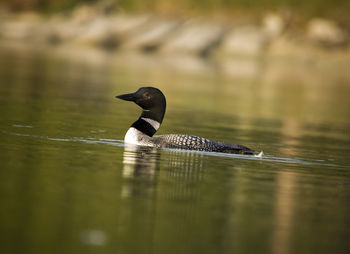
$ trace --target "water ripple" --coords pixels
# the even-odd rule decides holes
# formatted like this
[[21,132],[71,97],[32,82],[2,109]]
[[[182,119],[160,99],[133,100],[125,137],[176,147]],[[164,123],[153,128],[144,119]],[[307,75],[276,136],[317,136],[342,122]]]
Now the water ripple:
[[[316,160],[308,160],[300,158],[293,158],[281,157],[269,155],[262,154],[261,156],[248,155],[232,154],[213,152],[197,151],[191,150],[169,149],[167,148],[162,150],[170,152],[174,152],[193,153],[211,156],[231,158],[249,160],[254,160],[258,161],[278,163],[303,165],[322,166],[342,168],[350,168],[350,166],[344,165],[340,165],[332,163],[325,163],[325,161],[320,159]],[[56,138],[45,136],[35,135],[22,133],[2,131],[2,133],[15,136],[19,136],[28,137],[53,141],[66,142],[79,142],[89,144],[101,144],[114,146],[121,147],[125,147],[123,140],[104,138],[85,138],[81,137],[63,138]]]

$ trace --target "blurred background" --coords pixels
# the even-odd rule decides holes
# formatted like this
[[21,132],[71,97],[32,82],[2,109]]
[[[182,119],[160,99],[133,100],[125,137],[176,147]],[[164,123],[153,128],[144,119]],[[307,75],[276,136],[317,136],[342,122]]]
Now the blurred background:
[[[0,253],[7,253],[244,253],[348,253],[350,248],[350,99],[350,0],[300,0],[104,0],[100,1],[36,0],[0,0]],[[183,133],[201,136],[215,140],[242,144],[265,154],[262,158],[229,155],[143,149],[128,150],[123,141],[126,131],[141,111],[136,105],[115,99],[116,95],[132,92],[145,85],[159,87],[167,97],[167,112],[158,134]]]
[[119,0],[53,1],[28,0],[24,1],[18,0],[10,1],[0,0],[1,17],[1,39],[24,39],[30,41],[52,44],[66,43],[90,45],[113,49],[125,47],[147,51],[174,51],[206,55],[215,53],[256,56],[262,53],[275,56],[286,55],[315,54],[327,52],[331,49],[342,50],[341,54],[348,54],[350,22],[348,12],[350,8],[350,3],[346,0],[336,0],[332,2],[324,0],[301,1],[295,0],[267,0],[259,1],[239,0],[203,1],[189,0],[171,1],[163,0],[129,1]]
[[[205,0],[201,1],[197,0],[181,0],[176,2],[165,0],[147,0],[143,1],[137,0],[109,0],[110,3],[116,4],[118,9],[130,11],[150,11],[159,13],[178,14],[184,14],[228,15],[236,13],[241,13],[248,16],[257,15],[257,12],[272,10],[288,10],[300,16],[299,18],[309,18],[313,16],[320,16],[326,18],[333,18],[345,23],[348,18],[347,12],[350,5],[348,1],[344,0],[336,0],[332,2],[324,0],[299,1],[297,0],[264,0],[260,1],[244,0],[219,0],[221,1]],[[5,0],[1,0],[2,5],[7,7],[14,11],[25,11],[32,10],[44,12],[55,12],[65,10],[69,10],[81,4],[92,4],[102,1],[92,0],[78,0],[74,1],[62,0],[28,0],[24,1],[18,0],[9,1]]]

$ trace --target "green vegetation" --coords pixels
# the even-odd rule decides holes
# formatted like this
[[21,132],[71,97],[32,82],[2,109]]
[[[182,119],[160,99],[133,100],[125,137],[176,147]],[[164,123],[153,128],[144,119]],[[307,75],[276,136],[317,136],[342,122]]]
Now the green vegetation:
[[[350,9],[350,0],[311,0],[307,1],[301,0],[214,0],[179,0],[175,1],[165,0],[110,0],[116,2],[118,9],[137,11],[152,11],[170,14],[181,14],[228,15],[226,16],[239,13],[251,15],[260,15],[258,14],[269,10],[286,11],[290,12],[298,16],[307,17],[311,17],[316,16],[330,18],[340,21],[348,21]],[[30,0],[24,1],[0,0],[0,4],[9,6],[14,10],[22,10],[33,9],[48,12],[53,12],[72,9],[74,7],[82,3],[91,3],[102,2],[95,0]]]

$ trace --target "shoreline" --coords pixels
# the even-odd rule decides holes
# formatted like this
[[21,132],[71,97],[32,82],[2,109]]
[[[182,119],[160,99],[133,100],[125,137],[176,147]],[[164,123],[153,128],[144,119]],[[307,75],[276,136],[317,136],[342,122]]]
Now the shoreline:
[[128,14],[116,12],[108,12],[91,5],[80,5],[70,13],[57,14],[47,17],[34,12],[21,13],[17,14],[0,12],[0,42],[7,43],[16,42],[41,46],[58,47],[65,46],[97,48],[108,52],[127,51],[151,54],[180,55],[189,55],[199,57],[221,59],[242,57],[255,58],[267,57],[288,58],[294,58],[304,60],[310,60],[328,57],[337,57],[350,59],[350,33],[339,26],[333,21],[322,19],[313,19],[308,22],[305,27],[299,30],[289,27],[287,19],[275,13],[269,13],[258,23],[237,20],[225,21],[210,20],[203,18],[197,18],[189,19],[159,16],[151,14]]

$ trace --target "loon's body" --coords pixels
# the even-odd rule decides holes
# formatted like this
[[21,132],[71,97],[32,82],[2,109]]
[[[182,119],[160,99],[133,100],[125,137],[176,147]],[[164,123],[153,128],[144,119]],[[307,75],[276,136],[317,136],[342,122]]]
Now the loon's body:
[[254,155],[256,152],[242,145],[218,142],[195,136],[179,134],[173,134],[153,136],[159,128],[163,120],[166,108],[166,102],[165,97],[159,89],[151,87],[143,87],[134,93],[116,96],[117,98],[129,101],[133,101],[143,109],[141,116],[133,123],[125,135],[124,142],[130,144],[149,146],[161,148],[168,148],[194,150],[212,152],[219,152],[237,154],[245,154]]

